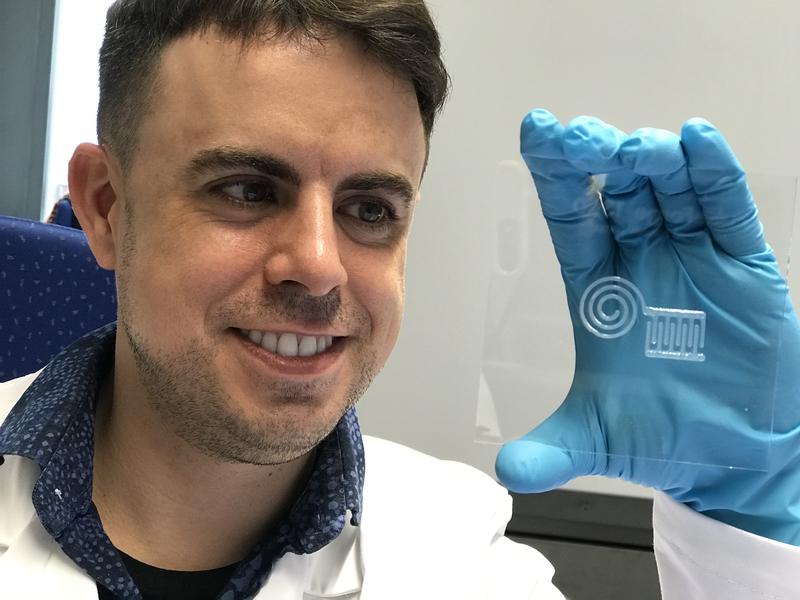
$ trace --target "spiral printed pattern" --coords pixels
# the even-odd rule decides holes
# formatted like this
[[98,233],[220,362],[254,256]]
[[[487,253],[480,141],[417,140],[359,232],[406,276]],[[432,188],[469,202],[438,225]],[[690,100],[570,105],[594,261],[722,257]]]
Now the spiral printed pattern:
[[612,276],[599,279],[590,285],[585,291],[581,299],[579,312],[582,323],[591,332],[598,337],[606,339],[618,338],[628,333],[635,324],[639,314],[645,307],[644,300],[638,288],[624,278],[616,276]]

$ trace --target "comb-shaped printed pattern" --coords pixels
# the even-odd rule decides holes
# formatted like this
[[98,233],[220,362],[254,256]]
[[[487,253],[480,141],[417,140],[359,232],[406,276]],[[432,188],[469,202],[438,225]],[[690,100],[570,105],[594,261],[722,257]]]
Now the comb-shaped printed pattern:
[[663,358],[701,362],[705,360],[705,356],[702,351],[705,345],[705,336],[706,316],[703,311],[698,311],[647,307],[644,312],[647,317],[645,343],[645,355],[654,358]]

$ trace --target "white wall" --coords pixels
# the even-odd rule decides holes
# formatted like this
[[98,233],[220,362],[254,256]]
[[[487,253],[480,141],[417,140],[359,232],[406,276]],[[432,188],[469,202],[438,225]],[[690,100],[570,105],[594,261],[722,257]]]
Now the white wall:
[[[441,30],[454,83],[453,95],[433,137],[433,152],[410,244],[406,322],[396,353],[360,406],[364,432],[400,441],[435,455],[467,461],[491,473],[496,447],[474,443],[475,417],[490,267],[487,257],[493,255],[493,228],[509,194],[530,195],[531,187],[509,192],[508,182],[499,182],[503,161],[517,161],[518,124],[529,107],[545,106],[565,120],[580,114],[594,114],[628,131],[644,125],[677,129],[687,117],[701,115],[715,122],[726,134],[747,169],[758,174],[800,175],[800,112],[795,109],[800,93],[800,4],[792,0],[606,0],[594,3],[588,0],[430,0]],[[52,200],[55,186],[66,181],[66,163],[76,142],[95,139],[96,61],[107,0],[61,0],[57,33],[46,202]],[[547,375],[527,393],[530,398],[556,399],[569,386],[570,335],[557,268],[541,218],[531,221],[530,244],[540,252],[541,292],[534,300],[543,314],[551,315],[550,346],[542,353]],[[638,489],[616,482],[587,478],[570,487],[615,493],[640,494]]]

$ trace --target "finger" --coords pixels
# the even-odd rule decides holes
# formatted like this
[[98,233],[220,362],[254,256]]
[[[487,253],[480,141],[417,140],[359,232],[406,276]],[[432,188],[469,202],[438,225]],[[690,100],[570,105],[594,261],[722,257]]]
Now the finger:
[[660,209],[666,229],[674,239],[688,239],[706,233],[705,220],[689,175],[687,163],[679,136],[669,131],[651,128],[644,128],[636,131],[623,142],[620,149],[620,156],[622,163],[635,173],[648,177]]
[[618,155],[619,148],[626,135],[623,132],[595,117],[587,116],[579,116],[572,120],[564,130],[563,141],[564,154],[567,159],[576,169],[589,173],[597,173],[608,174],[625,168]]
[[603,189],[603,199],[613,236],[624,253],[652,244],[654,238],[663,237],[661,213],[648,179],[625,166],[620,157],[620,150],[626,137],[622,131],[594,117],[577,117],[567,127],[564,134],[564,149],[566,157],[574,166],[596,173],[608,173]]
[[569,481],[581,475],[576,468],[572,456],[564,449],[532,440],[520,439],[504,445],[497,456],[495,470],[501,484],[509,490],[519,493],[540,493],[560,487]]
[[585,288],[587,278],[592,280],[605,274],[614,252],[613,239],[597,193],[592,191],[591,177],[584,171],[577,169],[565,159],[562,144],[564,128],[552,114],[542,109],[532,110],[524,119],[521,128],[521,153],[533,177],[558,259],[567,284]]
[[696,192],[706,223],[714,241],[727,253],[737,258],[762,252],[767,249],[757,209],[747,185],[744,171],[724,137],[710,122],[696,118],[685,122],[681,132],[681,140],[687,159],[689,176]]
[[593,429],[586,426],[583,419],[565,403],[555,413],[524,437],[506,444],[502,447],[496,459],[495,470],[500,482],[510,490],[521,493],[536,493],[550,490],[561,486],[576,477],[591,474],[596,470],[596,456],[593,445],[588,436]]

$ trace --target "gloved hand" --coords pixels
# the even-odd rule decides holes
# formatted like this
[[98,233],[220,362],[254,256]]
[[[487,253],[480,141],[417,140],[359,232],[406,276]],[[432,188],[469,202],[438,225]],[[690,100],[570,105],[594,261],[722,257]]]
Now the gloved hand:
[[[660,490],[700,512],[740,528],[784,542],[800,544],[800,329],[774,256],[767,244],[741,167],[722,135],[708,121],[693,119],[684,124],[680,136],[661,130],[641,129],[628,136],[595,118],[579,117],[565,128],[547,110],[529,112],[522,125],[521,152],[532,174],[562,270],[574,332],[576,363],[572,387],[559,409],[526,436],[503,446],[495,466],[500,480],[512,491],[529,492],[549,490],[583,474],[618,477]],[[581,310],[595,310],[599,320],[586,322],[598,332],[615,333],[602,322],[624,318],[622,302],[580,302],[590,285],[605,277],[622,277],[628,282],[604,281],[639,288],[630,297],[643,305],[705,312],[704,360],[687,351],[677,358],[645,356],[647,316],[640,311],[631,331],[617,337],[598,337],[581,320]],[[607,173],[602,203],[591,189],[590,174]]]

